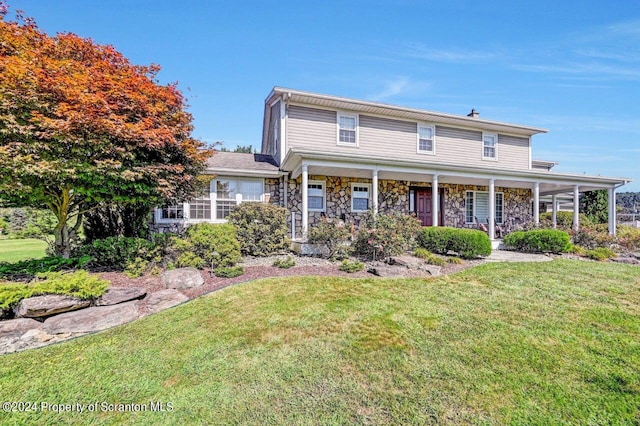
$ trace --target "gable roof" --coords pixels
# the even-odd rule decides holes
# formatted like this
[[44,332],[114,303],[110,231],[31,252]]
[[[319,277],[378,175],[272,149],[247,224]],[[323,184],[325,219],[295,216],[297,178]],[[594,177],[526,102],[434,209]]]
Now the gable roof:
[[476,117],[457,115],[404,107],[388,104],[315,93],[279,87],[274,87],[265,101],[265,108],[269,107],[276,99],[281,98],[286,102],[302,103],[321,107],[352,111],[370,114],[394,117],[407,120],[486,130],[525,136],[530,136],[540,133],[547,133],[547,129],[521,125],[481,119]]
[[272,157],[268,155],[243,153],[214,151],[213,155],[207,159],[207,172],[213,174],[239,176],[279,176],[282,174]]

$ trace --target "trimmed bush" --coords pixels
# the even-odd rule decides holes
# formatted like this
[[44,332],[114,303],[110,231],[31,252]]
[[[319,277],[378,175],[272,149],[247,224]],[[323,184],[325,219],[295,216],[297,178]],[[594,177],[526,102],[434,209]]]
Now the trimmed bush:
[[[558,211],[556,217],[557,227],[563,230],[568,230],[572,229],[573,221],[573,212],[569,211]],[[543,226],[548,228],[552,227],[552,212],[546,212],[540,214],[540,222]],[[579,222],[581,226],[587,226],[591,224],[591,221],[585,214],[581,213],[579,215]]]
[[240,244],[241,251],[243,254],[255,256],[268,256],[272,254],[277,253],[288,248],[286,236],[287,232],[287,218],[288,214],[285,208],[272,204],[252,202],[245,202],[238,205],[228,217],[229,223],[236,227],[237,238]]
[[236,237],[236,230],[234,226],[230,224],[216,224],[202,223],[191,226],[187,229],[183,238],[175,238],[172,243],[172,249],[177,253],[176,266],[181,267],[185,267],[189,266],[201,269],[212,264],[216,267],[232,266],[241,260],[240,245]]
[[558,253],[565,252],[571,248],[569,234],[563,231],[557,230],[546,230],[519,231],[508,234],[504,239],[504,243],[507,247],[517,251],[536,253]]
[[293,267],[296,263],[293,257],[292,256],[288,256],[285,258],[276,259],[273,263],[272,266],[277,267],[283,269],[287,269]]
[[354,244],[356,254],[371,259],[385,259],[391,256],[401,254],[405,251],[413,248],[415,244],[415,237],[421,226],[419,220],[408,215],[392,214],[379,214],[374,217],[370,212],[356,235],[356,240]]
[[5,309],[13,306],[23,299],[34,296],[48,294],[58,294],[67,295],[84,299],[91,299],[99,297],[106,292],[109,282],[92,275],[83,270],[71,273],[50,272],[38,274],[39,278],[43,280],[30,284],[18,284],[14,283],[4,284],[0,284],[0,309]]
[[330,259],[344,259],[350,255],[354,248],[346,242],[351,235],[350,230],[340,221],[336,221],[332,219],[321,220],[321,221],[308,230],[308,242],[315,244],[323,244],[327,249],[326,257]]
[[418,242],[420,246],[434,253],[445,255],[450,251],[457,253],[461,257],[467,259],[490,255],[492,250],[490,238],[483,232],[478,230],[443,227],[423,227],[418,235]]
[[586,250],[586,256],[591,259],[599,261],[602,261],[617,257],[617,254],[612,250],[608,248],[602,247],[598,247],[591,250]]
[[339,267],[339,270],[342,271],[349,273],[353,273],[361,271],[364,269],[365,265],[364,263],[357,261],[350,262],[349,260],[345,259],[344,259]]
[[213,273],[218,277],[227,278],[231,278],[239,276],[244,273],[244,268],[240,265],[236,266],[227,266],[216,268]]

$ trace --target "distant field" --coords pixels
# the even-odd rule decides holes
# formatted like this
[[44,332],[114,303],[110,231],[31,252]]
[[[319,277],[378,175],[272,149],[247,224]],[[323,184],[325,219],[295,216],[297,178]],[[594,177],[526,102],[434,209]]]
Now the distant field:
[[32,258],[40,258],[45,256],[45,252],[47,245],[45,241],[37,239],[0,239],[0,262],[6,261],[7,262],[12,262]]

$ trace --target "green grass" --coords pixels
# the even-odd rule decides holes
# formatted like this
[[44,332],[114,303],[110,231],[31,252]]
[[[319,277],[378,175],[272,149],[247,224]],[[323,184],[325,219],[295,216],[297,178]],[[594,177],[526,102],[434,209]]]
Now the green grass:
[[47,243],[45,241],[37,239],[0,239],[0,262],[14,262],[31,258],[40,258],[45,256],[45,251],[47,247]]
[[123,327],[46,348],[0,357],[0,401],[94,404],[173,403],[171,412],[86,412],[82,413],[28,412],[0,414],[1,423],[48,424],[328,424],[639,424],[640,410],[640,268],[618,264],[559,260],[551,262],[520,264],[491,263],[452,276],[422,280],[360,279],[325,277],[297,277],[268,279],[231,287]]

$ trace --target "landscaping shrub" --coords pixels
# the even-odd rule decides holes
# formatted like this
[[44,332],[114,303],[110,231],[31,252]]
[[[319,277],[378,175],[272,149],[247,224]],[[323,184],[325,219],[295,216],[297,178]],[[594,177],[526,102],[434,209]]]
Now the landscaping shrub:
[[71,273],[53,272],[48,272],[37,275],[42,281],[29,284],[20,284],[14,283],[4,284],[0,284],[0,309],[8,308],[13,306],[23,299],[34,296],[48,294],[61,294],[86,299],[97,298],[106,292],[109,282],[89,274],[87,271],[82,270]]
[[448,263],[455,264],[462,264],[463,262],[463,260],[457,257],[448,257],[447,260]]
[[296,264],[294,259],[292,256],[288,256],[285,258],[276,259],[273,263],[272,266],[284,269],[287,269],[292,267]]
[[408,215],[393,214],[382,214],[374,215],[370,213],[365,219],[356,235],[355,248],[355,252],[360,256],[371,259],[385,259],[391,256],[400,254],[407,250],[412,249],[415,244],[415,237],[421,226],[419,220]]
[[236,230],[234,226],[230,224],[216,224],[202,223],[191,226],[187,229],[183,238],[174,237],[172,241],[171,248],[175,253],[176,259],[176,266],[181,267],[189,266],[201,269],[206,266],[213,264],[214,267],[232,266],[241,260],[240,245],[236,237]]
[[593,260],[602,261],[616,257],[618,256],[614,251],[608,248],[604,247],[599,247],[586,251],[586,256]]
[[481,256],[487,256],[491,254],[491,242],[488,236],[482,231],[470,229],[462,229],[446,227],[423,227],[418,235],[418,242],[420,246],[434,253],[446,255],[449,251],[455,252],[463,258],[469,259]]
[[[558,211],[556,217],[557,227],[562,230],[571,230],[573,223],[573,212],[569,211]],[[540,224],[546,228],[552,228],[552,212],[546,212],[540,214]],[[579,215],[579,222],[581,226],[587,226],[591,224],[591,221],[585,214],[581,213]]]
[[286,209],[276,205],[266,203],[246,202],[236,207],[234,211],[228,216],[228,221],[236,228],[237,238],[240,243],[241,250],[243,254],[258,256],[267,256],[281,251],[288,248],[288,243],[286,238],[287,228],[287,218],[288,214]]
[[338,270],[343,271],[349,273],[353,273],[361,271],[364,269],[365,265],[364,263],[357,261],[349,261],[348,259],[344,259],[340,265]]
[[630,226],[620,225],[617,229],[617,239],[618,243],[622,248],[633,251],[640,250],[640,228],[635,228]]
[[80,248],[80,253],[86,256],[91,256],[93,265],[108,267],[123,271],[129,263],[134,262],[137,257],[143,257],[153,250],[154,246],[153,242],[145,239],[119,236],[95,240],[91,243]]
[[581,246],[587,249],[592,249],[598,247],[606,247],[608,248],[615,243],[616,239],[608,233],[608,229],[604,226],[593,225],[581,227],[578,231],[571,231],[571,234],[573,243]]
[[52,256],[39,259],[30,259],[12,263],[6,262],[0,262],[0,278],[12,281],[30,281],[37,273],[50,272],[82,268],[91,260],[91,256],[84,256],[65,259],[60,256]]
[[217,277],[230,278],[236,277],[242,275],[244,272],[244,268],[239,265],[237,266],[227,266],[219,267],[214,270],[214,273]]
[[414,252],[414,256],[425,260],[429,264],[439,266],[444,266],[446,262],[444,259],[438,256],[423,248],[417,248]]
[[311,228],[308,233],[308,242],[316,244],[323,244],[327,249],[326,257],[332,259],[344,259],[350,255],[353,249],[347,242],[351,234],[349,229],[341,222],[335,221],[331,219],[322,220]]
[[570,241],[569,234],[563,231],[546,229],[544,230],[519,231],[508,234],[504,239],[504,244],[508,247],[515,250],[525,252],[559,253],[564,252],[570,249]]

